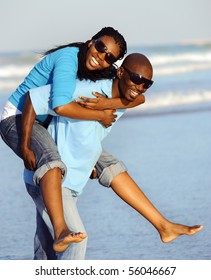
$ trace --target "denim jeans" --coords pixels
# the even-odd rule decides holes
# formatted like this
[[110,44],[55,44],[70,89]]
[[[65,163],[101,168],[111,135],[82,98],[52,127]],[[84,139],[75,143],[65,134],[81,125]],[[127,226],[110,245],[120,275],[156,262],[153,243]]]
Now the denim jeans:
[[112,155],[107,152],[104,150],[103,150],[95,166],[97,172],[98,178],[99,183],[105,187],[110,187],[111,185],[112,180],[118,175],[123,172],[127,171],[127,167],[125,166],[123,162],[120,161]]
[[[34,241],[34,259],[44,260],[47,259],[84,259],[86,250],[87,238],[79,243],[73,243],[62,253],[56,255],[52,248],[53,240],[53,230],[42,199],[39,188],[28,184],[26,184],[29,193],[35,202],[37,211],[36,231]],[[31,142],[31,149],[35,152],[37,165],[38,168],[35,173],[34,178],[35,184],[39,185],[39,182],[42,177],[50,168],[59,167],[62,171],[64,177],[66,173],[66,168],[61,160],[54,142],[47,130],[43,126],[36,122],[33,127]],[[127,170],[124,164],[107,152],[103,151],[96,165],[99,183],[105,187],[109,187],[114,177]],[[3,140],[21,159],[22,157],[20,148],[21,130],[21,115],[16,115],[3,120],[0,123],[0,132]],[[62,190],[64,212],[66,221],[70,229],[77,232],[84,232],[85,230],[76,206],[77,198],[73,196],[71,191],[63,187]]]
[[[37,169],[34,175],[34,182],[39,185],[40,180],[48,170],[57,167],[61,169],[62,174],[64,179],[66,172],[66,165],[62,162],[55,143],[50,135],[46,129],[41,125],[38,122],[34,122],[30,144],[31,148],[35,154],[36,160]],[[22,159],[21,146],[21,138],[22,128],[21,121],[22,115],[17,115],[11,116],[5,119],[0,122],[0,133],[5,143]]]
[[[85,257],[87,242],[87,237],[82,241],[78,243],[71,243],[70,245],[64,252],[56,254],[53,250],[53,228],[42,198],[41,192],[39,187],[26,184],[27,191],[32,198],[36,206],[37,216],[37,227],[34,240],[34,260],[55,260],[53,259],[61,260],[83,260]],[[86,231],[77,209],[77,199],[69,188],[62,187],[62,192],[63,206],[65,219],[69,229],[75,232],[84,232]]]

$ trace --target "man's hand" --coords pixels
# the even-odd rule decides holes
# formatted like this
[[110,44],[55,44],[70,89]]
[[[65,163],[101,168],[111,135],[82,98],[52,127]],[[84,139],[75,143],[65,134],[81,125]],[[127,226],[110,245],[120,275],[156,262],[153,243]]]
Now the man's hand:
[[100,121],[100,123],[106,127],[106,128],[112,125],[112,123],[116,121],[116,119],[117,115],[113,113],[117,112],[115,111],[117,110],[104,110],[103,113],[104,111],[104,116],[103,120]]
[[27,148],[22,148],[22,154],[25,167],[26,168],[30,170],[36,170],[36,160],[34,152],[31,149]]
[[101,110],[107,109],[106,104],[108,99],[103,95],[99,93],[95,92],[91,93],[97,98],[89,98],[82,96],[80,96],[80,99],[82,100],[77,100],[75,101],[83,107],[84,107],[88,109]]

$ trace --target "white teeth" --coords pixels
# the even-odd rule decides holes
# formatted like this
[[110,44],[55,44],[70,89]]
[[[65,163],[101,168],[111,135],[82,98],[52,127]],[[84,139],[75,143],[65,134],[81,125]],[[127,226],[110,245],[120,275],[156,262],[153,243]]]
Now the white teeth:
[[131,94],[133,97],[137,97],[138,95],[139,94],[131,90]]
[[95,58],[93,57],[92,56],[92,60],[96,65],[100,65],[99,64]]

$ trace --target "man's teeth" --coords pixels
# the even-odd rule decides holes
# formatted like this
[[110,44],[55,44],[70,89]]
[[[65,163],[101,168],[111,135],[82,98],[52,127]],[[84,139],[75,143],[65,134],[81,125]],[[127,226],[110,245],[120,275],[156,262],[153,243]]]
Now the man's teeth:
[[131,96],[133,97],[137,97],[138,95],[139,94],[131,90]]
[[99,64],[95,58],[93,57],[92,56],[92,60],[96,65],[100,65]]

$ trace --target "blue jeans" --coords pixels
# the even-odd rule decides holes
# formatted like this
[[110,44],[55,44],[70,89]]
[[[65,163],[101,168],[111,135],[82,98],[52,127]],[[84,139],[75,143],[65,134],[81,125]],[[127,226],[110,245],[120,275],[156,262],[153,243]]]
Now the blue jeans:
[[[78,243],[71,243],[67,249],[64,252],[56,254],[53,248],[53,228],[42,198],[41,192],[39,187],[26,184],[27,191],[32,198],[36,206],[37,216],[37,227],[34,240],[34,259],[37,260],[83,260],[85,257],[87,242],[87,237],[82,241]],[[86,232],[78,211],[77,206],[77,197],[72,193],[70,189],[62,187],[62,194],[64,214],[66,222],[70,230],[77,232]]]
[[[36,231],[34,239],[34,259],[37,260],[67,260],[84,259],[86,251],[87,238],[83,241],[79,243],[72,243],[64,252],[57,255],[53,249],[53,229],[45,208],[43,200],[39,188],[26,183],[27,190],[30,195],[34,201],[36,206]],[[114,177],[123,172],[127,170],[123,163],[119,161],[107,152],[103,151],[96,165],[99,183],[105,187],[109,187]],[[82,222],[78,213],[76,205],[77,199],[72,193],[69,189],[62,187],[62,192],[64,213],[67,224],[69,228],[77,231],[84,232],[85,230]]]
[[[34,240],[34,259],[44,260],[47,259],[83,259],[85,255],[87,239],[79,243],[73,243],[63,253],[56,255],[52,248],[53,240],[52,235],[53,233],[51,224],[45,208],[39,188],[27,184],[27,189],[36,204],[37,214],[37,223],[36,232]],[[39,182],[43,175],[51,168],[58,167],[62,170],[62,174],[65,176],[66,172],[66,168],[61,160],[54,142],[47,130],[43,126],[38,123],[34,123],[31,141],[31,149],[35,152],[37,164],[37,169],[34,175],[34,180],[35,184],[39,185]],[[123,163],[119,161],[111,155],[104,151],[103,151],[96,165],[99,183],[105,187],[109,187],[114,177],[127,170]],[[22,157],[20,148],[21,130],[21,115],[15,115],[17,116],[12,116],[0,122],[0,132],[3,140],[21,159]],[[73,231],[77,231],[85,232],[84,227],[77,210],[76,204],[77,198],[72,195],[70,189],[63,188],[63,198],[65,217],[67,223]]]
[[[36,160],[37,169],[34,175],[34,182],[39,185],[40,180],[45,174],[48,170],[56,167],[60,168],[64,179],[66,172],[66,165],[62,162],[55,143],[50,135],[46,129],[36,121],[33,126],[33,127],[30,145],[31,148],[35,154]],[[21,147],[21,137],[22,127],[21,123],[22,115],[15,115],[5,119],[0,122],[0,133],[3,140],[20,158],[22,158]]]

